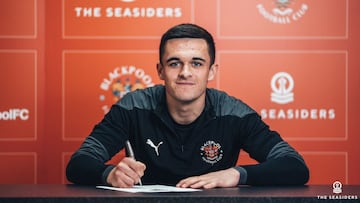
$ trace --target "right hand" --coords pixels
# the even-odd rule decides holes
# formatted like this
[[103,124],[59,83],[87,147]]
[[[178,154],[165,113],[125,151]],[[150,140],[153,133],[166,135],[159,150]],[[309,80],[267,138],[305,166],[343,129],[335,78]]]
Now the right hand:
[[136,184],[139,183],[140,179],[144,174],[146,167],[142,162],[137,161],[132,158],[128,157],[125,157],[112,169],[107,178],[107,183],[115,187],[119,187],[126,188],[131,187]]

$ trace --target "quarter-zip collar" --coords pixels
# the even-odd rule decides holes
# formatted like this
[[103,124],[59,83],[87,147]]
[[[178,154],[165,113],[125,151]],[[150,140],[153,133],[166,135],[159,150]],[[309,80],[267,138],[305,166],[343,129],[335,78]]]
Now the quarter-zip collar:
[[[168,115],[168,110],[166,100],[165,88],[164,86],[161,92],[158,96],[159,96],[159,100],[158,105],[155,110],[154,112],[157,117],[170,129],[174,132],[174,131],[171,126],[171,121]],[[204,120],[203,125],[205,125],[210,121],[216,118],[215,112],[214,108],[212,104],[211,98],[209,95],[211,90],[207,89],[206,92],[205,100],[205,104],[204,111],[201,113],[206,115],[204,115]],[[199,126],[197,127],[201,127],[203,126]]]

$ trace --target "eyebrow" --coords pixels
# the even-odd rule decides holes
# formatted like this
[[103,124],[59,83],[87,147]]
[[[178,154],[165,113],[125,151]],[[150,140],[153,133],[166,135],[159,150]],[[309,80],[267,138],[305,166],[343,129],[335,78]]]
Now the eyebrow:
[[166,60],[166,62],[168,62],[176,60],[178,60],[176,61],[180,60],[178,57],[172,57]]
[[199,60],[205,62],[206,62],[206,60],[202,58],[198,57],[194,57],[191,59],[195,60]]

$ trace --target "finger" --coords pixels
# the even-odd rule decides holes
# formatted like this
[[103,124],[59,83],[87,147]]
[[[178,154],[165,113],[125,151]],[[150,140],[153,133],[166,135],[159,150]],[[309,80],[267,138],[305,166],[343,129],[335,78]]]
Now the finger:
[[116,178],[114,182],[113,181],[112,186],[122,188],[127,188],[132,186],[126,184],[126,183],[121,180],[123,179],[117,178]]
[[140,176],[138,177],[142,177],[144,174],[145,169],[146,171],[146,165],[139,161],[136,161],[134,165],[131,165],[131,166],[135,172]]
[[116,168],[118,167],[115,167],[110,173],[108,178],[107,181],[109,184],[115,187],[129,187],[132,185],[126,184],[123,180],[127,177],[123,174],[124,173]]
[[146,170],[146,165],[139,161],[134,160],[133,158],[127,157],[123,159],[123,162],[127,164],[132,170],[138,174],[139,178],[143,176],[144,174],[145,168]]
[[176,186],[178,187],[187,188],[187,187],[194,188],[201,188],[208,189],[217,187],[217,180],[218,179],[209,177],[206,175],[202,175],[204,176],[199,176],[187,178],[180,181]]
[[217,184],[214,182],[210,182],[208,183],[203,185],[202,187],[205,189],[211,189],[217,187]]
[[207,183],[206,182],[202,180],[198,180],[198,181],[191,184],[190,183],[188,187],[193,188],[203,188],[205,184],[206,186]]
[[[124,169],[116,169],[114,175],[115,173],[115,180],[117,184],[118,185],[122,187],[131,187],[135,184],[136,180],[135,178],[131,177],[131,175],[127,175],[132,172],[125,172]],[[135,174],[134,172],[131,173]]]
[[135,171],[128,165],[124,162],[120,162],[116,167],[117,168],[115,172],[116,177],[121,180],[127,185],[131,186],[135,184],[140,178],[139,174]]
[[191,183],[188,182],[188,187],[193,188],[202,188],[206,189],[215,188],[217,186],[216,181],[216,180],[209,178],[205,176],[199,176],[196,180]]
[[190,177],[182,180],[180,181],[179,182],[176,186],[179,187],[185,188],[189,187],[194,184],[198,182],[199,181],[199,177],[195,176],[194,177]]

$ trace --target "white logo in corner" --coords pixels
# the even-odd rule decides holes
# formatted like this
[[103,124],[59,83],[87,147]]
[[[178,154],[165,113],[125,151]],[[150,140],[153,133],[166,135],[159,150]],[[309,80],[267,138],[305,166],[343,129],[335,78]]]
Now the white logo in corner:
[[342,193],[342,183],[339,181],[335,181],[333,184],[333,193],[338,194]]
[[332,185],[333,193],[335,194],[329,195],[317,195],[317,199],[324,200],[357,200],[360,198],[355,194],[343,194],[342,185],[343,184],[339,181],[335,181]]

